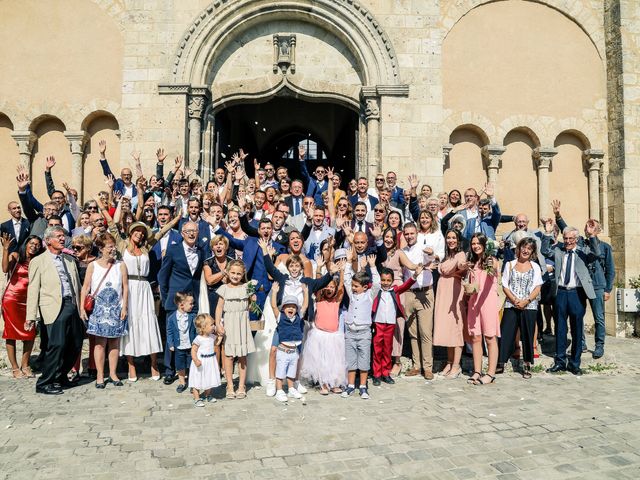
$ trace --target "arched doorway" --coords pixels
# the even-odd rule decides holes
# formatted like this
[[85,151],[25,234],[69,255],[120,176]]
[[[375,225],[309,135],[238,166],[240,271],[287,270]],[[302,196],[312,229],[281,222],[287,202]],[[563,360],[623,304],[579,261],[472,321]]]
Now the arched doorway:
[[[287,96],[277,96],[263,103],[241,103],[223,109],[208,118],[209,122],[205,128],[210,130],[210,148],[207,149],[212,157],[211,165],[222,166],[240,147],[249,153],[249,158],[256,158],[263,165],[267,162],[272,163],[276,168],[281,165],[287,167],[291,178],[300,178],[297,146],[302,143],[307,151],[309,171],[313,171],[316,164],[333,167],[346,180],[353,178],[356,173],[358,153],[358,139],[359,117],[357,112],[338,103],[326,102],[311,102]],[[253,162],[246,162],[249,173],[253,173]]]

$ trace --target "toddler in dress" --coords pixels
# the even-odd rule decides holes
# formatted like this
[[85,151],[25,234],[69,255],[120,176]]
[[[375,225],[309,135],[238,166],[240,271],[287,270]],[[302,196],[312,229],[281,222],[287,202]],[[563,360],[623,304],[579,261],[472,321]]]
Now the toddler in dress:
[[[215,354],[214,346],[216,340],[214,318],[207,314],[201,314],[196,317],[195,322],[196,329],[198,334],[193,341],[191,349],[191,365],[189,371],[189,386],[194,397],[194,403],[196,407],[204,407],[205,404],[203,398],[209,402],[215,402],[216,400],[212,394],[212,389],[217,386],[221,385],[220,374]],[[200,390],[204,390],[202,399],[200,395]]]

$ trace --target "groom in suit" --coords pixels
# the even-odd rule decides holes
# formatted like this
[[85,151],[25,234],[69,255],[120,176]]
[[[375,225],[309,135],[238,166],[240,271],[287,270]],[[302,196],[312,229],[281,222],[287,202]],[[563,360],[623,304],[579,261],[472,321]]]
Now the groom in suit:
[[11,216],[11,218],[0,225],[0,233],[3,234],[7,233],[16,240],[9,245],[9,253],[16,252],[27,237],[28,237],[30,229],[30,224],[28,220],[22,217],[22,210],[20,204],[14,200],[8,203],[8,210]]
[[[202,249],[198,247],[198,223],[187,221],[181,226],[182,242],[167,247],[158,276],[158,281],[161,298],[167,317],[177,309],[174,300],[176,292],[188,292],[193,295],[196,307],[198,302],[202,269],[205,256]],[[173,355],[166,343],[164,362],[165,366],[164,383],[169,385],[174,381],[175,371],[173,367]]]
[[[582,349],[583,319],[586,309],[586,300],[596,298],[592,280],[589,270],[591,264],[600,258],[600,247],[595,224],[589,221],[585,229],[585,233],[588,239],[588,245],[578,246],[579,231],[571,226],[563,229],[563,241],[551,247],[553,231],[553,222],[549,219],[545,224],[545,235],[542,241],[542,255],[554,261],[555,269],[556,300],[554,305],[557,316],[556,347],[555,364],[546,371],[555,373],[567,370],[575,375],[583,374],[580,368]],[[571,345],[571,355],[567,362],[566,354],[567,342],[567,317],[569,320],[572,340]]]
[[70,256],[62,253],[65,241],[65,230],[59,226],[46,228],[44,235],[44,241],[48,250],[31,260],[29,267],[29,279],[25,328],[29,330],[33,328],[36,321],[41,318],[47,333],[48,341],[42,365],[42,374],[36,384],[36,392],[51,395],[63,394],[62,387],[72,386],[66,377],[81,351],[85,328],[79,316],[78,309],[80,297],[80,282],[76,264]]

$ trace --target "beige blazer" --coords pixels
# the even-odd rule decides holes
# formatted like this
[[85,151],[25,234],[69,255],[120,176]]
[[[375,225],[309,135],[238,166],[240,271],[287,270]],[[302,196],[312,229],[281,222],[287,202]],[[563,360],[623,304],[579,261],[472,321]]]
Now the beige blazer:
[[[52,324],[60,313],[62,306],[62,288],[60,279],[51,254],[48,250],[29,261],[29,280],[27,298],[26,321],[34,321],[41,319],[46,324]],[[76,304],[79,305],[81,284],[75,262],[69,255],[61,254],[70,274],[72,286],[76,295]]]

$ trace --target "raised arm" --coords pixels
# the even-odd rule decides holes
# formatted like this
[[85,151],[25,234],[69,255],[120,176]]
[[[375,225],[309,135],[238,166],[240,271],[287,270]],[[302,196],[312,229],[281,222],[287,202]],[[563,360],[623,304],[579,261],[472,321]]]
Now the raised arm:
[[333,183],[334,169],[330,167],[327,167],[327,185],[328,205],[329,215],[332,222],[335,220],[336,212],[335,208]]
[[45,170],[44,172],[45,176],[45,180],[47,191],[48,196],[51,197],[56,188],[54,181],[52,177],[51,169],[55,166],[56,162],[54,156],[48,156],[45,160]]
[[250,224],[248,220],[247,215],[242,212],[239,216],[240,226],[241,228],[248,236],[257,238],[258,236],[259,238],[258,230],[252,226]]
[[100,164],[102,168],[103,174],[105,177],[114,176],[111,170],[108,162],[106,158],[106,152],[107,144],[105,140],[101,140],[99,143],[99,151],[100,159],[99,157]]

